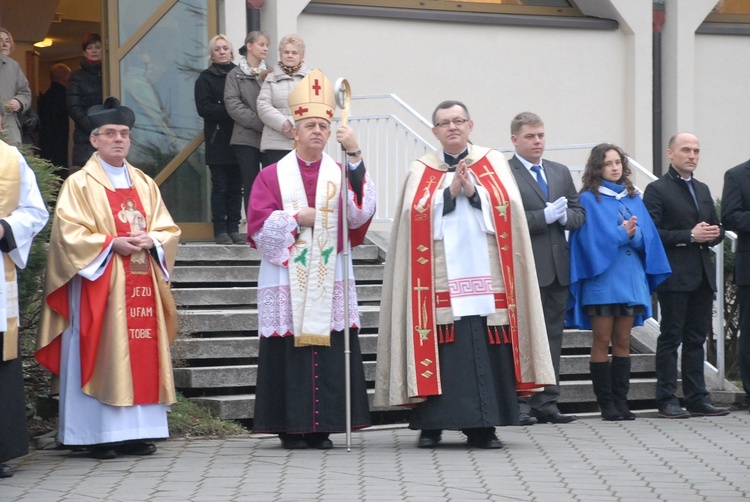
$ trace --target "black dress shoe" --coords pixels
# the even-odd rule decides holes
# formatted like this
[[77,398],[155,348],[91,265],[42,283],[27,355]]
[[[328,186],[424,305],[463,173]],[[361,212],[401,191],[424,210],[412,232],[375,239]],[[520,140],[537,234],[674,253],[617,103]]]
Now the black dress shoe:
[[723,407],[716,407],[711,404],[706,402],[699,405],[695,407],[688,407],[688,411],[690,415],[694,417],[711,416],[725,416],[730,413],[730,409]]
[[307,443],[310,448],[323,450],[332,449],[333,447],[333,443],[329,438],[329,434],[316,433],[306,434],[307,438]]
[[306,438],[304,434],[278,434],[281,441],[282,448],[290,450],[301,449],[308,449],[308,443]]
[[659,408],[658,415],[659,418],[674,419],[681,419],[690,418],[691,414],[687,411],[681,408],[678,404],[671,403]]
[[537,424],[538,422],[537,418],[534,417],[526,413],[519,413],[519,425],[522,426],[531,426]]
[[116,451],[110,446],[93,446],[88,452],[88,457],[99,460],[104,460],[113,459],[117,457]]
[[483,435],[472,435],[467,437],[467,445],[475,447],[485,449],[499,449],[503,448],[502,442],[500,441],[494,433]]
[[157,448],[154,444],[145,442],[135,441],[137,442],[128,442],[119,446],[115,447],[115,451],[119,454],[143,456],[150,455],[156,452]]
[[417,446],[420,448],[433,448],[437,446],[441,440],[441,430],[421,430],[420,435]]
[[544,415],[537,415],[536,418],[539,423],[564,424],[566,424],[577,420],[577,417],[573,415],[565,415],[559,412],[555,412],[550,414]]
[[4,464],[0,464],[0,478],[8,478],[13,476],[14,475],[14,471],[12,467],[8,465]]

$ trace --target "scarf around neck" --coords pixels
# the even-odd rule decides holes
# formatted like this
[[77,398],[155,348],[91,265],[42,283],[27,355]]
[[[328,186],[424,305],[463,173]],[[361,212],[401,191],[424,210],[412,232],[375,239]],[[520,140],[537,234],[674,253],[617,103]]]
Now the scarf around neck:
[[302,62],[292,67],[287,66],[279,62],[279,65],[282,70],[286,75],[291,76],[292,76],[298,72],[302,65]]
[[249,65],[245,56],[241,56],[240,60],[238,65],[243,73],[248,76],[257,76],[263,71],[267,69],[266,65],[265,60],[261,60],[260,64],[256,67],[252,67]]

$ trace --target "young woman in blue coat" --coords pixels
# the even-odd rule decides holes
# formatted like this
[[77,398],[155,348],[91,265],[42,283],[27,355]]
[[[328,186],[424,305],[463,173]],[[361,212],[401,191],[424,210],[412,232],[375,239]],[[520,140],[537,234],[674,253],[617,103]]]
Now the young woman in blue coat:
[[[671,271],[660,237],[640,196],[629,177],[631,173],[626,155],[617,145],[601,144],[593,148],[584,171],[579,201],[587,213],[584,225],[570,233],[570,285],[571,295],[565,325],[593,330],[590,366],[595,395],[604,420],[633,420],[636,416],[628,409],[627,398],[630,375],[630,332],[634,325],[643,325],[644,320],[651,316],[651,294],[655,287],[669,276]],[[611,364],[609,358],[610,344],[612,348]]]

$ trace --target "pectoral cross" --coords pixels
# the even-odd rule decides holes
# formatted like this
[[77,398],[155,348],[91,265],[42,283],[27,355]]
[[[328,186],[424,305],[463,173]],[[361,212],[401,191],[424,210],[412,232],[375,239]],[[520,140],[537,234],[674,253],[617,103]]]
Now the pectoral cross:
[[327,190],[325,202],[325,205],[317,209],[322,212],[322,226],[325,228],[330,228],[329,223],[328,225],[329,214],[333,213],[334,209],[330,208],[330,202],[335,199],[338,194],[337,185],[329,180],[327,183]]

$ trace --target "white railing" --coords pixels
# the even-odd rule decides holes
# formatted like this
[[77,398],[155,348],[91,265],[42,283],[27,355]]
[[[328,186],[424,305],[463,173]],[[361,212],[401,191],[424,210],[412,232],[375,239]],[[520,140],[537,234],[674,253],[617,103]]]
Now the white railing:
[[[352,108],[359,113],[362,108],[371,113],[352,115],[348,122],[357,133],[368,171],[378,189],[378,207],[374,222],[387,224],[393,220],[399,193],[410,163],[428,152],[437,150],[423,137],[431,137],[432,123],[394,94],[353,95],[352,100],[359,102]],[[724,269],[724,247],[721,243],[711,248],[716,256],[716,278],[719,291],[713,325],[716,335],[716,346],[717,372],[720,390],[724,390],[725,374]],[[580,180],[588,153],[597,143],[545,146],[545,152],[554,151],[565,157],[560,160],[568,165],[573,175],[576,186],[580,186]],[[635,185],[645,186],[658,178],[634,159],[629,158]],[[336,142],[329,142],[328,153],[339,161],[342,157]],[[724,237],[732,241],[732,251],[736,246],[736,234],[727,230]],[[503,153],[515,152],[511,146],[496,149]],[[334,129],[338,123],[336,118],[333,125]],[[654,317],[660,318],[657,310]]]

